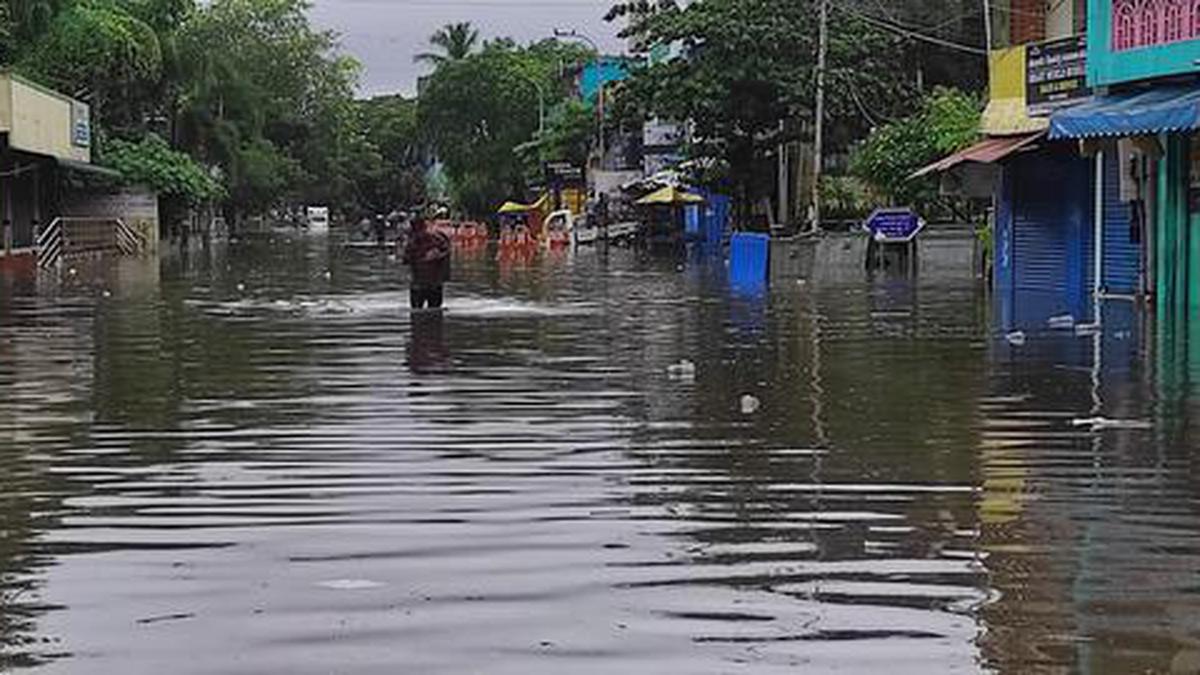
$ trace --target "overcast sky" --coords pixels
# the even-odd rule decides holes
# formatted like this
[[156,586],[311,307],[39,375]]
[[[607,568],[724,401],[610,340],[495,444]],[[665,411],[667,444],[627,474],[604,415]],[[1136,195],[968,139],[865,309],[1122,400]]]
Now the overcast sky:
[[413,63],[413,55],[426,50],[427,39],[439,26],[468,20],[478,27],[483,38],[510,37],[523,42],[549,37],[556,27],[577,29],[588,34],[608,53],[623,52],[623,42],[616,37],[619,26],[605,22],[603,16],[612,4],[612,0],[314,0],[310,18],[320,27],[331,29],[341,34],[344,51],[358,58],[365,65],[361,86],[363,95],[394,93],[414,94],[416,87],[416,79],[426,71],[424,66]]

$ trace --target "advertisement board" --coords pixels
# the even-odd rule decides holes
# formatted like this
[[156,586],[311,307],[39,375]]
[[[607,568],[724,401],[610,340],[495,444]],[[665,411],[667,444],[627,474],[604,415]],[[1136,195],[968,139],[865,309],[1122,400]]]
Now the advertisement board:
[[1091,91],[1087,84],[1087,36],[1080,35],[1027,46],[1026,66],[1026,94],[1029,116],[1048,116],[1056,110],[1090,95]]

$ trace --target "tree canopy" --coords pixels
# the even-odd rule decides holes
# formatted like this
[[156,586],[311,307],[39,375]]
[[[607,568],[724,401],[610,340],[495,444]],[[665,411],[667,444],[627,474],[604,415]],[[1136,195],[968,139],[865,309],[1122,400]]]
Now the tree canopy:
[[424,52],[414,56],[414,61],[419,63],[423,62],[438,66],[454,61],[461,61],[471,54],[479,42],[479,32],[468,22],[448,24],[434,33],[429,39],[429,44],[439,50],[438,52]]
[[[731,182],[745,204],[774,183],[763,171],[771,168],[769,157],[781,142],[811,137],[816,75],[816,14],[812,0],[781,3],[768,0],[710,0],[679,8],[670,3],[655,12],[646,12],[639,2],[620,11],[633,18],[626,34],[642,45],[678,45],[679,55],[635,71],[622,92],[620,106],[626,114],[688,121],[693,129],[692,157],[718,169],[708,179]],[[893,66],[901,57],[900,43],[892,36],[854,18],[842,18],[831,33],[826,80],[830,83],[828,114],[847,134],[868,127],[868,116],[886,117],[902,110],[912,95],[911,85],[894,75]]]
[[[521,154],[518,147],[538,147],[539,106],[544,103],[552,124],[563,121],[563,134],[554,136],[566,143],[571,134],[565,130],[578,121],[579,109],[567,107],[571,87],[558,73],[564,64],[587,63],[595,55],[581,46],[549,40],[522,47],[508,40],[489,42],[482,50],[463,59],[444,63],[428,78],[419,101],[418,122],[423,134],[447,169],[453,196],[466,211],[480,215],[490,213],[503,200],[522,196],[529,181],[539,171],[541,153]],[[574,147],[572,153],[586,157],[586,148]]]

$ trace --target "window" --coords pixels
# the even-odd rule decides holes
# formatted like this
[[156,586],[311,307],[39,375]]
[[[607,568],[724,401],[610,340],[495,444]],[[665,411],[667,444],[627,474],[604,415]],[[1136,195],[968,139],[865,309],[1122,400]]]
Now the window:
[[1114,0],[1112,7],[1112,51],[1124,51],[1142,47],[1151,47],[1200,38],[1200,0]]

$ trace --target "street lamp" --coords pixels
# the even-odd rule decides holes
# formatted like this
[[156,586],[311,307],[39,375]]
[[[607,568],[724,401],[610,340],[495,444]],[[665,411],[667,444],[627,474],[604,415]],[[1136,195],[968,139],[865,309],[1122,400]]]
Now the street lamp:
[[535,87],[538,93],[539,101],[538,136],[540,139],[545,134],[545,90],[543,84],[534,77],[521,72],[521,76]]
[[599,82],[598,91],[598,111],[599,115],[598,126],[598,144],[600,168],[603,168],[605,155],[604,122],[605,113],[604,102],[604,82],[601,58],[601,52],[597,43],[586,34],[574,29],[554,29],[553,34],[556,39],[572,39],[586,42],[594,51],[596,56],[595,61],[596,74]]

